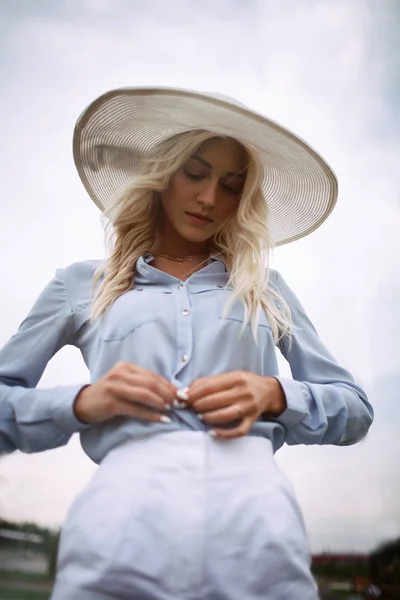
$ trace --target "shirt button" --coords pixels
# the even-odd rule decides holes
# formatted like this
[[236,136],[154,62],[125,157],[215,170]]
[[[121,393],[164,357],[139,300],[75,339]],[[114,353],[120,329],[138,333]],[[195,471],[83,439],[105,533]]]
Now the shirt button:
[[182,362],[187,362],[188,358],[189,358],[187,354],[183,354],[181,358],[182,360]]
[[190,311],[188,309],[184,309],[183,311],[182,309],[182,315],[186,316],[190,314]]
[[178,289],[182,289],[183,288],[183,284],[180,284],[178,287]]

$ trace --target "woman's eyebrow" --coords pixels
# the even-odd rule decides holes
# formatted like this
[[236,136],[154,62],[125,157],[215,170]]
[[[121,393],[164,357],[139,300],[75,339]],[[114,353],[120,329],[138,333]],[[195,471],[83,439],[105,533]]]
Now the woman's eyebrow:
[[[213,167],[209,162],[199,156],[195,155],[192,156],[192,157],[205,166],[211,169],[212,171]],[[242,172],[229,172],[225,174],[228,176],[232,176],[239,177],[244,179],[246,178],[246,174]]]

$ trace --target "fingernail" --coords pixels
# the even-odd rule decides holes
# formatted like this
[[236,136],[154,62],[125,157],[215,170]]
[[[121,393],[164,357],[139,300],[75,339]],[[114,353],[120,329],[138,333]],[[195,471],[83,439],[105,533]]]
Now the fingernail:
[[172,419],[171,419],[168,417],[163,415],[163,416],[160,417],[160,421],[164,423],[172,423]]
[[186,404],[182,403],[177,400],[174,400],[173,403],[174,408],[182,409],[187,407]]
[[198,419],[202,421],[203,421],[203,415],[201,414],[197,414]]
[[209,429],[208,434],[213,437],[217,437],[217,432],[214,430],[210,430]]
[[177,390],[176,393],[177,398],[181,399],[179,400],[187,401],[189,398],[187,393],[188,389],[187,386],[186,388],[182,388]]
[[172,409],[171,405],[167,403],[166,405],[165,403],[165,408],[166,410],[170,410]]

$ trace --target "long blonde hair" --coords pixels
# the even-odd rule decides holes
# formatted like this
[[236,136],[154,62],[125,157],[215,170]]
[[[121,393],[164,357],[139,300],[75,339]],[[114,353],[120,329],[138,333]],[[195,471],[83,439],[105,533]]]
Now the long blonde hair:
[[[172,176],[195,152],[205,141],[222,136],[203,130],[197,130],[176,135],[162,142],[154,148],[142,162],[140,171],[132,180],[130,184],[104,214],[108,222],[110,250],[110,255],[96,271],[93,283],[94,294],[91,319],[95,319],[102,315],[121,294],[133,288],[136,262],[143,255],[147,253],[154,243],[160,211],[159,194],[166,189]],[[276,342],[291,330],[290,310],[282,298],[268,285],[269,275],[269,257],[272,246],[268,225],[268,207],[262,192],[264,172],[257,151],[248,144],[238,141],[246,151],[248,158],[245,183],[237,212],[214,237],[213,244],[215,251],[225,263],[228,274],[228,286],[233,291],[225,309],[225,315],[235,300],[241,299],[245,309],[244,326],[250,321],[255,337],[261,308],[266,312]]]

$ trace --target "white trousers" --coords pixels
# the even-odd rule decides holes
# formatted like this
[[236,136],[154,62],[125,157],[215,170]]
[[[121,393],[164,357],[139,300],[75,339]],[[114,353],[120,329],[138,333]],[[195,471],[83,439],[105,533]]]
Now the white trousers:
[[111,451],[103,461],[88,486],[72,505],[63,528],[60,545],[57,577],[51,600],[316,600],[318,596],[315,583],[310,572],[310,556],[302,517],[291,485],[276,465],[270,441],[260,437],[246,437],[233,440],[216,440],[204,432],[185,431],[161,434],[133,440]]

